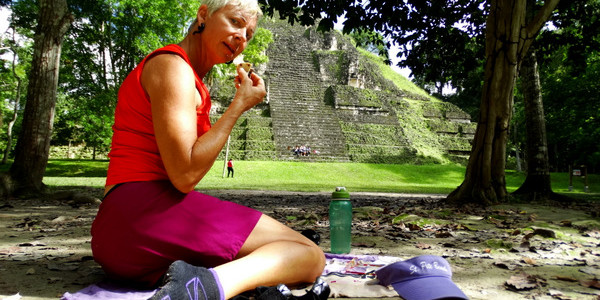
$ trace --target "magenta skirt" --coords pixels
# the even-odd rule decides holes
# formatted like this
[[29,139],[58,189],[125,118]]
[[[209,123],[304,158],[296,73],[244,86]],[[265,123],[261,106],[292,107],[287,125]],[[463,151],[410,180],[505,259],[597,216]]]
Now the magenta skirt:
[[91,246],[95,261],[100,264],[109,278],[134,282],[147,287],[155,285],[173,261],[182,260],[197,266],[214,267],[233,260],[257,223],[262,213],[256,210],[194,191],[187,194],[181,193],[167,181],[151,181],[125,183],[114,188],[103,200],[92,226],[91,233],[92,237]]

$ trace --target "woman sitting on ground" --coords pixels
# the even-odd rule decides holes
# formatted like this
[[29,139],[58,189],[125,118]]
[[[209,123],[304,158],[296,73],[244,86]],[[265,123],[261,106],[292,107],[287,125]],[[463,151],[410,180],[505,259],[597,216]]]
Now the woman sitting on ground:
[[243,113],[262,101],[266,93],[263,79],[238,67],[235,82],[237,90],[232,102],[220,119],[212,125],[209,120],[210,96],[202,79],[214,65],[231,61],[243,51],[255,32],[258,21],[262,14],[256,0],[202,0],[195,23],[183,41],[159,49],[148,55],[126,78],[119,91],[104,199],[92,227],[92,249],[94,257],[109,277],[146,287],[162,286],[153,299],[187,299],[191,291],[202,299],[227,299],[258,286],[312,282],[321,274],[325,263],[324,254],[318,246],[302,235],[258,211],[197,192],[193,189],[211,168],[238,119]]

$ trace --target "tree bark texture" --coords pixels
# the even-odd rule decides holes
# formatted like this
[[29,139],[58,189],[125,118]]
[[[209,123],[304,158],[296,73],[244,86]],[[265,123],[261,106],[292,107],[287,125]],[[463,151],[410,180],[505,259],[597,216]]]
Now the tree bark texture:
[[486,205],[506,201],[508,195],[506,189],[505,173],[506,157],[506,147],[509,135],[509,125],[512,115],[514,85],[520,64],[531,43],[558,3],[558,0],[548,0],[530,23],[526,23],[526,0],[492,0],[486,26],[486,56],[485,75],[480,110],[480,114],[472,148],[463,183],[447,197],[451,203],[475,203]]
[[527,173],[526,180],[514,194],[526,199],[548,199],[552,193],[549,168],[549,154],[547,144],[545,122],[538,65],[536,59],[535,51],[532,49],[528,53],[523,62],[520,73],[524,98],[526,129]]
[[43,188],[43,177],[48,160],[50,140],[52,131],[55,109],[62,40],[73,20],[67,6],[66,0],[39,0],[40,12],[34,42],[34,51],[25,107],[23,123],[16,148],[15,160],[9,172],[15,184],[16,191],[40,192]]

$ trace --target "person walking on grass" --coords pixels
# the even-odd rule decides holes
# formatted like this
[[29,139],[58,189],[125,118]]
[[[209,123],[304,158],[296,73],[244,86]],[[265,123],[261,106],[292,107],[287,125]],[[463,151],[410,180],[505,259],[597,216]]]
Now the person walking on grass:
[[[109,278],[145,288],[160,287],[152,299],[189,299],[192,292],[195,299],[229,299],[243,292],[262,286],[270,286],[264,294],[273,299],[289,299],[288,293],[282,293],[285,285],[314,282],[324,270],[325,258],[323,251],[306,237],[259,211],[197,192],[194,188],[210,169],[219,154],[239,117],[246,111],[263,101],[266,93],[264,80],[254,72],[250,75],[239,66],[234,81],[236,92],[231,103],[219,120],[211,125],[209,117],[211,102],[209,92],[202,79],[217,64],[230,62],[244,50],[255,33],[257,24],[262,14],[256,0],[201,0],[195,21],[181,43],[168,45],[151,53],[127,76],[119,90],[104,198],[91,228],[93,256]],[[314,288],[305,297],[328,297]]]

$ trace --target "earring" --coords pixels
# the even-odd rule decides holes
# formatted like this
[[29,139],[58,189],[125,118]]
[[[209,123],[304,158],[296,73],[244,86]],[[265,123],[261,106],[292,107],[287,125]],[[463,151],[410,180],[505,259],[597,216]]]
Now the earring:
[[196,31],[193,32],[193,36],[194,35],[198,33],[202,33],[205,28],[205,24],[203,23],[201,23],[198,27]]

